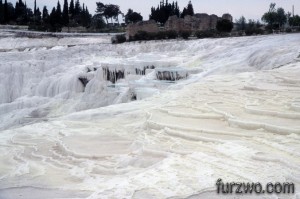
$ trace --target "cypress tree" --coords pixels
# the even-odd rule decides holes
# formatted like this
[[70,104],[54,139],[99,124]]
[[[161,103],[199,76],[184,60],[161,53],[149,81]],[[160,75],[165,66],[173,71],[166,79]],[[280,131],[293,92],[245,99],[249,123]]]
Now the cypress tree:
[[79,0],[76,0],[74,13],[76,14],[74,15],[79,15],[81,12],[81,8]]
[[4,23],[7,23],[9,20],[9,18],[8,15],[9,17],[8,12],[8,5],[7,0],[5,0],[4,7]]
[[180,9],[178,5],[178,3],[176,0],[175,7],[175,15],[177,15],[177,17],[180,17]]
[[51,19],[52,21],[55,16],[56,12],[56,8],[54,6],[50,14],[50,16]]
[[37,11],[36,4],[36,0],[34,2],[34,16],[35,16]]
[[194,11],[193,6],[190,0],[189,3],[187,7],[187,15],[193,16],[194,15]]
[[38,9],[37,7],[35,16],[36,18],[36,22],[37,24],[41,24],[41,13],[39,7]]
[[0,0],[0,24],[3,24],[4,20],[4,15],[3,4],[2,0]]
[[80,25],[85,26],[86,26],[86,19],[85,10],[85,6],[83,2],[82,9],[80,15]]
[[49,19],[49,14],[46,6],[43,7],[42,19],[44,23],[47,23],[48,17]]
[[81,23],[81,25],[85,27],[89,26],[91,22],[91,17],[88,10],[87,6],[85,6],[84,2],[83,5],[81,15],[81,20],[82,18]]
[[91,23],[92,18],[86,5],[85,12],[85,14],[86,18],[85,16],[86,20],[86,26],[89,26]]
[[56,10],[56,14],[55,19],[56,23],[60,24],[62,21],[61,22],[62,16],[62,14],[60,2],[58,1]]
[[56,31],[56,16],[57,14],[56,9],[54,6],[49,17],[49,22],[51,26],[51,31]]
[[150,19],[152,19],[156,21],[156,22],[160,22],[161,24],[165,24],[169,17],[175,15],[179,17],[180,13],[179,6],[178,8],[178,4],[177,0],[176,2],[169,3],[169,1],[167,0],[166,1],[162,1],[158,6],[157,8],[153,7],[151,8],[151,12]]
[[21,17],[22,12],[20,4],[20,0],[19,3],[17,0],[15,7],[15,18],[18,23],[19,17]]
[[194,11],[193,6],[191,2],[190,0],[187,7],[183,9],[183,11],[181,15],[181,18],[183,18],[187,15],[193,16],[194,15]]
[[63,13],[62,12],[63,23],[64,25],[68,25],[69,23],[69,11],[68,4],[68,0],[64,0]]
[[74,16],[75,12],[74,0],[71,0],[70,3],[69,9],[69,13],[73,16]]

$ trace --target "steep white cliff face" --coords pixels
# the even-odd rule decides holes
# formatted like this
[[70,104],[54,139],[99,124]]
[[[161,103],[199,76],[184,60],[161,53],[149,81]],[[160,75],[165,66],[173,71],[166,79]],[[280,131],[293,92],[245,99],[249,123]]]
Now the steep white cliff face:
[[[107,38],[69,38],[41,40],[21,38],[0,38],[0,138],[0,198],[16,198],[15,192],[30,198],[45,196],[49,198],[159,198],[178,197],[182,198],[215,197],[215,181],[220,177],[225,181],[259,181],[263,183],[271,181],[292,181],[299,187],[300,165],[299,143],[300,139],[300,89],[299,34],[182,41],[168,41],[133,43],[110,45]],[[177,75],[185,77],[176,79]]]

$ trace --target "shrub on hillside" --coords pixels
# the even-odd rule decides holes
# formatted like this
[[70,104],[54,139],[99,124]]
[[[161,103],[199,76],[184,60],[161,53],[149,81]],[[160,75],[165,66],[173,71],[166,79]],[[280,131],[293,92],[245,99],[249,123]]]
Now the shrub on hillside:
[[286,32],[289,33],[293,32],[292,31],[292,29],[290,28],[286,28]]
[[126,37],[123,33],[122,35],[116,35],[116,36],[112,38],[112,43],[114,44],[118,44],[126,42]]
[[157,37],[157,33],[155,33],[147,32],[147,35],[146,40],[155,40]]
[[181,30],[180,35],[182,38],[187,40],[191,35],[191,31],[182,31]]
[[250,28],[252,27],[250,27],[245,30],[245,34],[248,36],[255,35],[260,35],[264,34],[264,31],[262,29],[254,27]]
[[261,28],[256,28],[255,31],[256,34],[259,35],[263,35],[264,34],[264,30],[260,29]]
[[161,31],[157,33],[156,34],[156,39],[161,40],[168,38],[167,37],[166,32],[162,31]]
[[167,31],[166,34],[167,38],[170,39],[174,39],[178,38],[178,34],[177,31],[173,30],[169,30],[171,31]]
[[231,35],[231,33],[225,32],[219,32],[218,35],[218,37],[223,37],[221,38],[226,37],[230,37]]
[[238,34],[238,36],[244,36],[244,31],[239,31]]
[[205,38],[211,38],[215,36],[215,32],[213,30],[210,30],[206,31],[197,31],[195,34],[196,37],[200,39]]
[[135,34],[134,39],[136,41],[149,40],[149,34],[145,31],[139,31]]
[[249,28],[248,27],[245,31],[245,34],[248,36],[250,36],[254,34],[254,30]]
[[233,27],[233,23],[230,21],[226,19],[221,19],[223,20],[219,20],[217,23],[217,27],[216,27],[219,32],[226,32],[228,33],[232,31]]

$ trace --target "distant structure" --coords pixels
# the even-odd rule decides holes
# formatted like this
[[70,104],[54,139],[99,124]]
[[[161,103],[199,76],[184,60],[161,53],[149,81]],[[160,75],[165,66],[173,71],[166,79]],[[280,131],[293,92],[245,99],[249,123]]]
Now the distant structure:
[[227,14],[223,14],[222,19],[226,19],[232,22],[233,20],[233,18],[230,14],[226,13]]
[[159,28],[157,23],[153,20],[139,22],[134,24],[129,24],[127,27],[127,37],[129,37],[133,36],[139,31],[144,31],[152,33],[160,32],[158,31],[162,30],[174,30],[178,32],[181,31],[191,31],[193,32],[198,31],[215,30],[217,25],[218,20],[222,19],[226,19],[232,22],[233,21],[233,17],[229,14],[228,13],[224,14],[221,18],[216,15],[209,15],[205,13],[199,13],[192,16],[188,15],[183,18],[178,18],[176,15],[169,17],[163,28]]
[[132,24],[129,24],[127,27],[127,35],[128,37],[133,36],[139,31],[144,31],[152,33],[155,33],[159,31],[159,28],[157,24],[154,20],[151,20],[147,21],[143,21]]
[[294,16],[294,6],[293,4],[292,8],[293,18]]

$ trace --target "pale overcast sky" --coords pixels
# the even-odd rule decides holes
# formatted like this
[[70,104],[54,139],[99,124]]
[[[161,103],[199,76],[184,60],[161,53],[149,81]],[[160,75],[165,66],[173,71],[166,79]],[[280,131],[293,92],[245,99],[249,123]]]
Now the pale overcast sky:
[[[201,13],[216,14],[220,16],[224,13],[231,13],[234,19],[236,19],[243,15],[248,19],[260,19],[264,12],[268,10],[270,3],[275,2],[277,5],[277,7],[282,7],[287,11],[292,11],[292,5],[296,6],[295,7],[295,14],[300,14],[300,0],[192,0],[194,7],[195,13]],[[151,7],[159,4],[160,0],[99,0],[106,4],[110,3],[119,5],[123,13],[127,13],[128,8],[132,8],[134,11],[139,12],[144,16],[144,20],[148,20],[150,12]],[[44,5],[48,6],[49,13],[53,7],[57,4],[57,0],[37,0],[37,4],[40,8]],[[94,14],[98,0],[80,0],[81,4],[84,3],[87,5],[89,10],[91,14]],[[181,10],[187,5],[189,0],[178,0],[179,5]],[[33,7],[34,0],[26,0],[27,3],[32,9]],[[7,0],[15,4],[16,0]],[[60,0],[60,2],[62,5],[64,0]],[[172,0],[168,1],[172,3]],[[70,0],[67,1],[70,2]]]

